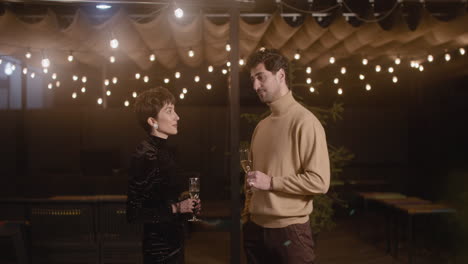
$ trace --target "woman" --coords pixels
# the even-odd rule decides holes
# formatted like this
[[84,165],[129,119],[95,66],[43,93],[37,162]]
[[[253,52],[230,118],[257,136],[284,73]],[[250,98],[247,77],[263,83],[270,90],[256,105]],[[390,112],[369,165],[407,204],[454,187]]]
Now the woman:
[[145,264],[162,263],[184,263],[184,243],[183,220],[180,214],[192,213],[194,209],[200,209],[200,204],[198,200],[188,199],[178,202],[178,196],[182,190],[177,190],[175,182],[175,171],[176,167],[173,157],[169,151],[166,140],[169,136],[178,134],[177,125],[179,118],[175,111],[175,97],[165,88],[159,87],[144,92],[137,97],[135,104],[136,119],[143,128],[148,133],[148,137],[139,144],[131,159],[129,174],[129,180],[127,204],[127,220],[132,223],[144,223],[143,242],[143,256]]

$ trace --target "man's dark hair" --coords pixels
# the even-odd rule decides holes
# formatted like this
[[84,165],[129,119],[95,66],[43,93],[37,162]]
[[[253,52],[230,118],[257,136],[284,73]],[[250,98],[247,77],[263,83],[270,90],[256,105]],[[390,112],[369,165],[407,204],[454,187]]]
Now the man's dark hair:
[[167,89],[160,86],[143,92],[136,99],[134,108],[136,115],[137,120],[140,125],[147,133],[151,133],[151,126],[146,122],[149,117],[157,118],[157,115],[166,104],[175,104],[175,99],[172,93]]
[[285,73],[285,80],[287,85],[289,81],[288,71],[289,67],[289,62],[287,58],[282,55],[279,51],[275,49],[271,49],[261,48],[249,56],[247,63],[247,69],[250,70],[255,67],[259,64],[263,63],[265,65],[265,69],[275,74],[281,69],[283,69]]

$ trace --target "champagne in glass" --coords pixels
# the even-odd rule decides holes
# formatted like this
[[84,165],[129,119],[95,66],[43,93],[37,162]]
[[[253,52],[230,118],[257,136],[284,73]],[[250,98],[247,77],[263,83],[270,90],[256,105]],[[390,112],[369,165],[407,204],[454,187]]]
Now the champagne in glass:
[[[192,177],[194,178],[189,178],[189,194],[192,199],[199,199],[200,185],[200,179],[197,177]],[[196,211],[194,209],[194,213],[191,219],[187,220],[190,221],[202,221],[195,216]]]
[[[239,150],[240,156],[240,162],[241,166],[246,174],[250,171],[252,170],[253,166],[252,161],[250,158],[250,154],[249,149],[241,149]],[[251,193],[252,192],[252,188],[250,188],[246,191],[249,193]]]

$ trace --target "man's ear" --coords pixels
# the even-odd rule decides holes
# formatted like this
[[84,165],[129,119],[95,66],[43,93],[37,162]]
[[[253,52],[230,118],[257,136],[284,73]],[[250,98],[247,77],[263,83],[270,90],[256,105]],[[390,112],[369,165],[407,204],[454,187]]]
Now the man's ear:
[[280,83],[285,83],[286,77],[284,69],[282,69],[282,68],[278,70],[277,73],[277,77]]

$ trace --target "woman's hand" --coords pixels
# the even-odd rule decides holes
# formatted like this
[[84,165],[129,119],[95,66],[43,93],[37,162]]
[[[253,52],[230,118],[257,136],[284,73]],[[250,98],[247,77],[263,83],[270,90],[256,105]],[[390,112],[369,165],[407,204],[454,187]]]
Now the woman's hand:
[[201,209],[201,201],[198,199],[193,199],[189,198],[187,199],[175,204],[173,204],[173,212],[176,213],[176,212],[181,213],[193,213],[195,210],[197,214],[199,214]]

